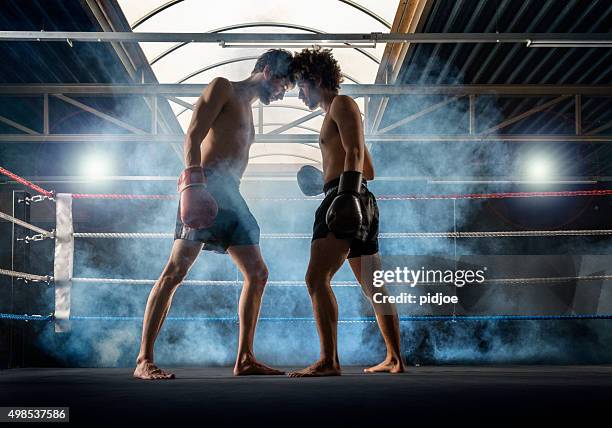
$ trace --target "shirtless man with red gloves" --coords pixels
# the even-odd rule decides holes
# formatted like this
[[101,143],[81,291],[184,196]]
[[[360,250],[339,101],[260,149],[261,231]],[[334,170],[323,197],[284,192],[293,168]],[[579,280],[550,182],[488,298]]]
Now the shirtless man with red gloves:
[[179,179],[180,200],[173,248],[168,261],[160,277],[150,292],[145,311],[141,344],[134,376],[141,379],[173,379],[174,375],[159,368],[154,364],[153,352],[154,344],[170,308],[172,297],[202,249],[229,254],[243,274],[244,282],[239,303],[240,332],[237,357],[234,369],[234,375],[277,375],[283,373],[258,362],[253,355],[254,334],[268,272],[259,247],[260,228],[239,191],[239,184],[248,162],[249,151],[255,135],[251,106],[258,99],[266,105],[275,100],[281,100],[292,83],[289,71],[292,57],[288,51],[278,49],[268,51],[259,57],[251,74],[246,80],[231,82],[223,78],[216,78],[206,88],[196,104],[185,140],[185,169]]
[[[338,94],[341,78],[340,68],[329,50],[305,49],[294,55],[292,69],[299,86],[299,98],[312,110],[320,106],[326,113],[321,129],[319,144],[321,149],[323,172],[306,165],[298,174],[298,184],[306,195],[326,194],[315,215],[310,260],[306,276],[307,287],[311,298],[320,341],[320,359],[305,369],[291,373],[290,377],[333,376],[341,373],[337,350],[338,307],[330,283],[333,276],[347,260],[366,297],[372,302],[379,327],[386,345],[386,359],[377,365],[364,370],[369,373],[378,372],[399,373],[405,371],[400,349],[399,319],[395,305],[374,303],[373,271],[381,269],[381,261],[378,252],[378,231],[379,215],[374,195],[367,189],[366,180],[374,179],[374,171],[371,157],[365,145],[363,129],[359,107],[351,97]],[[382,286],[375,291],[388,294]]]

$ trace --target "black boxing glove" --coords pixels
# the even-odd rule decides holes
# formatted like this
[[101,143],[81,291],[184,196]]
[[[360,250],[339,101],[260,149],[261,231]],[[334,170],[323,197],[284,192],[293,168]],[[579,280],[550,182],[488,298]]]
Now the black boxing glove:
[[357,171],[344,171],[340,177],[337,195],[328,209],[326,215],[326,223],[328,227],[332,232],[340,234],[354,234],[359,228],[363,220],[363,216],[359,197],[362,180],[362,173]]

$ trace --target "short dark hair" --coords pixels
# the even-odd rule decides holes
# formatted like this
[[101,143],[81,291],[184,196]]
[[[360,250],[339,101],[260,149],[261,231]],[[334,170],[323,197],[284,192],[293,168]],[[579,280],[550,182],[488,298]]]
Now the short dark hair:
[[253,69],[252,73],[262,72],[267,64],[269,67],[272,78],[289,78],[293,81],[291,74],[292,53],[283,49],[270,49],[259,57]]
[[330,49],[322,49],[318,46],[311,49],[306,48],[294,55],[292,65],[292,70],[293,80],[307,80],[316,83],[320,81],[321,87],[334,91],[339,90],[340,84],[343,80],[341,70],[337,60],[333,57]]

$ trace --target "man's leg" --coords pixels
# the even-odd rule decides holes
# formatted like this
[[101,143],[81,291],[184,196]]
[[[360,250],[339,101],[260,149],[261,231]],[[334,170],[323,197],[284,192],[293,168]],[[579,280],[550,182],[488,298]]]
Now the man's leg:
[[340,268],[346,259],[349,249],[349,244],[347,240],[337,239],[330,233],[326,238],[318,239],[312,242],[310,261],[306,276],[306,282],[311,298],[320,341],[320,359],[312,365],[302,370],[290,373],[290,377],[303,377],[340,375],[340,368],[337,350],[337,335],[338,311],[336,299],[331,287],[331,280],[333,276]]
[[350,258],[349,263],[357,280],[360,284],[364,293],[373,306],[376,316],[378,325],[383,337],[386,347],[387,352],[385,360],[377,365],[363,370],[368,373],[381,372],[400,373],[404,371],[404,365],[401,354],[400,345],[400,336],[399,319],[395,304],[384,303],[373,303],[373,293],[381,293],[387,296],[387,291],[384,287],[374,288],[373,283],[373,271],[381,269],[381,264],[380,255],[377,253],[372,255]]
[[234,371],[234,375],[279,375],[284,373],[260,363],[255,359],[253,348],[254,336],[264,290],[268,275],[268,271],[258,245],[242,245],[229,247],[228,252],[231,256],[243,275],[244,281],[239,303],[239,318],[240,322],[238,352]]
[[142,379],[173,379],[174,375],[161,370],[154,363],[153,351],[155,341],[171,306],[173,295],[195,261],[202,248],[202,243],[178,239],[174,241],[170,257],[161,275],[149,294],[143,321],[143,328],[140,351],[137,360],[137,366],[134,372],[134,377]]

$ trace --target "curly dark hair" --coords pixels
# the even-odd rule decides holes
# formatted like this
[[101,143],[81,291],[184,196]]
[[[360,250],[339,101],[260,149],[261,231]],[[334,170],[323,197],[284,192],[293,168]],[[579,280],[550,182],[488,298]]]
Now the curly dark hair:
[[317,84],[320,80],[321,87],[337,92],[343,79],[340,67],[336,59],[332,56],[331,49],[322,49],[318,46],[311,49],[306,48],[299,52],[294,54],[292,65],[293,80],[307,80]]
[[270,49],[259,57],[257,60],[252,73],[260,72],[264,70],[265,66],[268,65],[273,78],[287,78],[292,79],[291,67],[292,63],[292,53],[283,49]]

